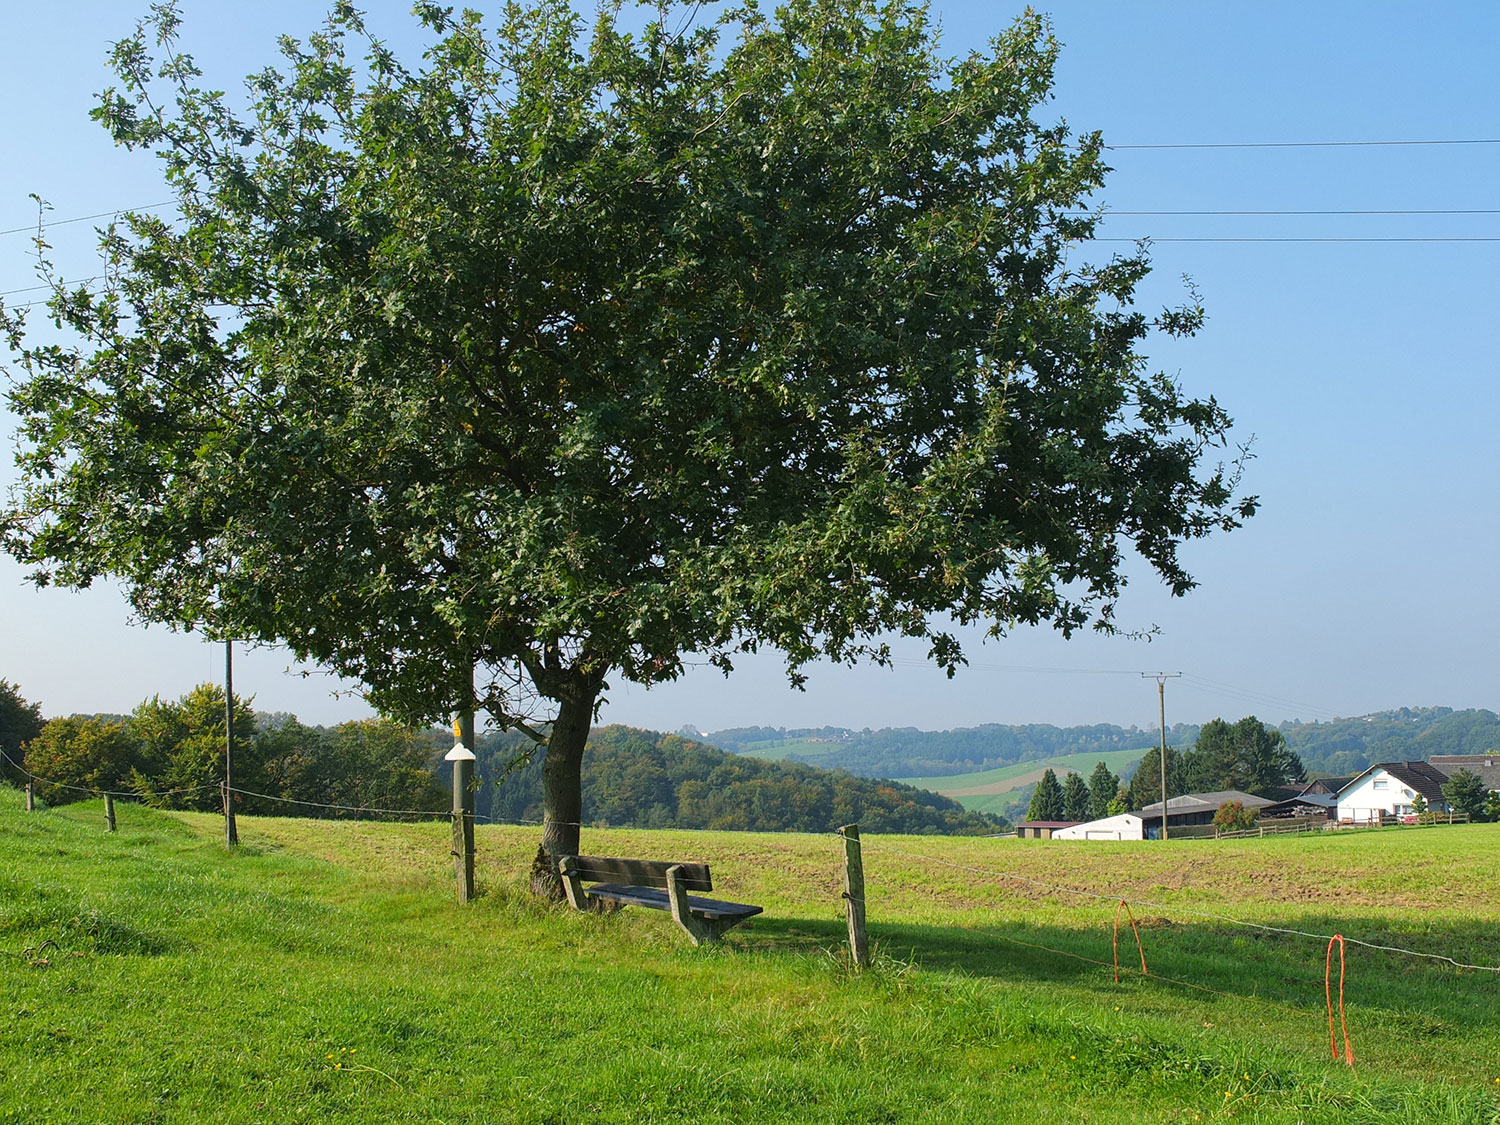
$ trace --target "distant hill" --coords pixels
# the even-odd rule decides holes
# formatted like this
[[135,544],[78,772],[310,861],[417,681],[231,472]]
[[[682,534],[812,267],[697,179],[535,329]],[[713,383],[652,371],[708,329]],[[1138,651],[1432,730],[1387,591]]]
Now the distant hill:
[[[719,748],[679,736],[615,725],[594,730],[583,761],[583,822],[619,826],[759,831],[826,832],[842,824],[859,823],[866,831],[920,834],[985,834],[1004,828],[1002,819],[966,809],[957,801],[897,782],[872,780],[799,763],[782,763],[729,754]],[[476,812],[505,820],[540,821],[542,808],[542,753],[507,773],[507,767],[531,744],[520,735],[493,733],[480,740],[477,750],[481,787],[476,794]]]
[[[731,752],[759,757],[811,762],[823,767],[844,769],[857,776],[917,778],[936,784],[937,779],[1080,755],[1098,755],[1118,762],[1118,751],[1145,751],[1159,742],[1159,732],[1104,724],[1064,728],[1043,724],[1015,725],[991,724],[934,732],[901,727],[859,731],[843,728],[793,729],[761,727],[739,728],[707,734],[705,740]],[[1377,761],[1424,760],[1435,754],[1481,753],[1500,748],[1500,719],[1488,709],[1406,708],[1328,722],[1287,722],[1278,728],[1309,771],[1329,775],[1355,774]],[[1198,726],[1182,723],[1169,728],[1168,743],[1188,747],[1197,739]],[[1232,721],[1244,716],[1230,708],[1221,716]],[[1133,761],[1122,772],[1127,779],[1134,771]]]
[[1358,773],[1374,763],[1385,761],[1428,760],[1432,755],[1477,754],[1500,749],[1500,718],[1492,711],[1481,709],[1456,710],[1444,707],[1404,708],[1327,722],[1282,724],[1280,728],[1290,747],[1297,752],[1309,771],[1338,776]]
[[[989,724],[979,727],[930,732],[907,728],[856,731],[839,728],[792,730],[772,728],[743,728],[706,735],[706,740],[734,753],[812,763],[866,777],[920,777],[931,779],[994,770],[1023,763],[1076,755],[1114,755],[1121,751],[1143,751],[1159,742],[1159,731],[1104,725],[1062,728],[1044,724],[1017,726]],[[1198,726],[1179,724],[1168,728],[1171,745],[1187,745],[1197,738]]]

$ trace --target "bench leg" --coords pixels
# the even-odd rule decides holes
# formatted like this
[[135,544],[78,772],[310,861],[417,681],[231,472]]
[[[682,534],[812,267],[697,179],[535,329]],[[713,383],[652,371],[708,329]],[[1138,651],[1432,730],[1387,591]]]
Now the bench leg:
[[577,911],[588,912],[592,909],[584,894],[581,880],[578,874],[576,856],[560,857],[558,864],[559,874],[567,900]]
[[681,866],[675,865],[667,869],[666,876],[668,898],[673,919],[692,941],[695,946],[718,940],[723,929],[706,919],[696,917],[690,911],[687,892],[683,883]]

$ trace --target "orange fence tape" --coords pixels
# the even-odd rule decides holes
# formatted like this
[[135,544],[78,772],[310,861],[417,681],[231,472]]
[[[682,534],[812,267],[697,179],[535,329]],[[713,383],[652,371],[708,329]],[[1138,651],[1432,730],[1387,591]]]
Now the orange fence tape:
[[1119,920],[1121,907],[1125,910],[1134,934],[1140,958],[1142,975],[1149,975],[1140,936],[1139,930],[1128,902],[1122,899],[1117,906],[1114,924],[1113,945],[1115,982],[1119,983],[1120,979],[1118,943]]
[[1334,1060],[1340,1059],[1335,1032],[1333,1016],[1333,1003],[1331,993],[1331,961],[1334,944],[1338,943],[1340,955],[1340,992],[1338,1005],[1339,1017],[1344,1047],[1344,1060],[1350,1067],[1354,1067],[1354,1055],[1349,1041],[1344,1001],[1345,965],[1345,939],[1339,934],[1334,934],[1329,942],[1325,967],[1325,995],[1327,1003],[1331,1053]]

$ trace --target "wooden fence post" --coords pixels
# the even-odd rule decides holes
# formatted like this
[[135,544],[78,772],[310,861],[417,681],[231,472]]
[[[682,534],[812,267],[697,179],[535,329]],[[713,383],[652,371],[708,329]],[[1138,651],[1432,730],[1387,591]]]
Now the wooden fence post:
[[116,832],[116,816],[114,799],[113,795],[109,793],[104,793],[104,807],[107,832]]
[[25,808],[27,812],[35,812],[35,784],[33,779],[28,778],[25,788]]
[[474,871],[475,847],[474,824],[475,799],[472,782],[476,759],[475,751],[467,744],[474,741],[472,714],[468,714],[455,723],[455,730],[458,740],[445,758],[453,764],[452,853],[454,857],[458,901],[465,904],[475,897]]
[[839,830],[845,844],[845,885],[843,896],[845,902],[851,952],[856,969],[863,969],[869,965],[869,948],[866,928],[865,887],[862,865],[861,849],[858,824],[845,825]]

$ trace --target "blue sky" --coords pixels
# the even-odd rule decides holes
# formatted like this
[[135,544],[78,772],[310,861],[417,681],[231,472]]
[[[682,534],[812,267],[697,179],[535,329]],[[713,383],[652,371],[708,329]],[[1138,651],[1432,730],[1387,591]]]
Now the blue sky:
[[[971,648],[972,667],[951,682],[921,664],[922,651],[899,648],[896,668],[815,669],[806,692],[789,691],[774,656],[746,662],[728,681],[705,667],[662,689],[615,688],[602,718],[664,729],[751,724],[950,727],[995,722],[1156,724],[1156,688],[1139,670],[1184,671],[1168,689],[1168,720],[1324,718],[1404,705],[1500,706],[1500,349],[1500,242],[1177,242],[1176,238],[1500,238],[1500,215],[1127,215],[1131,211],[1500,210],[1500,144],[1113,150],[1105,237],[1154,236],[1155,273],[1141,294],[1147,309],[1181,300],[1183,273],[1203,290],[1210,321],[1194,341],[1153,344],[1152,362],[1226,405],[1257,453],[1246,481],[1265,507],[1242,531],[1188,548],[1200,589],[1175,601],[1139,566],[1120,612],[1126,625],[1161,627],[1152,643],[1027,632]],[[1077,130],[1100,129],[1115,146],[1252,142],[1479,140],[1500,139],[1500,5],[1492,3],[1058,3],[1047,6],[1064,46],[1052,109]],[[104,56],[145,5],[62,1],[9,8],[0,42],[0,231],[34,222],[30,191],[48,198],[57,220],[166,200],[153,159],[116,150],[86,114],[109,78]],[[129,708],[150,694],[176,695],[220,671],[221,653],[192,637],[131,625],[117,591],[33,591],[16,563],[0,560],[0,673],[51,714]],[[186,0],[184,40],[215,84],[228,88],[273,58],[277,33],[303,34],[321,19],[322,5],[275,0],[240,6]],[[241,658],[235,685],[262,707],[325,722],[367,713],[326,676],[287,672],[287,655],[270,650]],[[934,4],[950,52],[976,48],[1011,19],[1010,7],[942,0]],[[54,260],[71,277],[93,274],[92,224],[84,221],[53,228]],[[24,235],[0,235],[0,292],[34,285]],[[370,3],[371,22],[399,44],[408,36],[404,3]],[[0,484],[15,480],[7,455]]]

